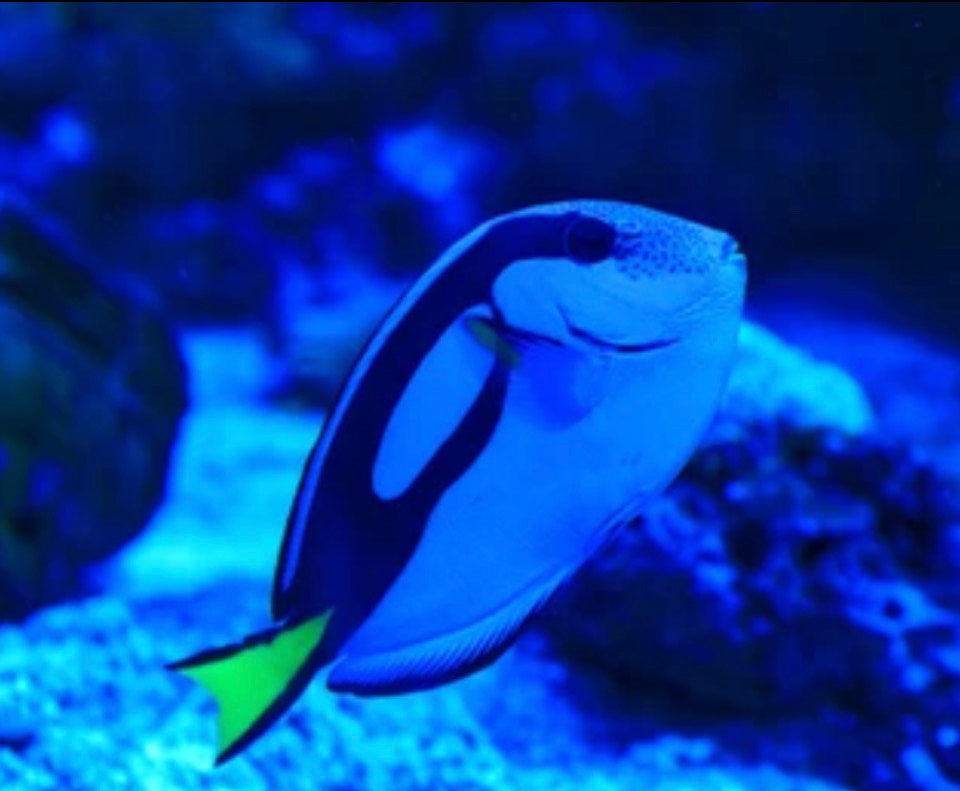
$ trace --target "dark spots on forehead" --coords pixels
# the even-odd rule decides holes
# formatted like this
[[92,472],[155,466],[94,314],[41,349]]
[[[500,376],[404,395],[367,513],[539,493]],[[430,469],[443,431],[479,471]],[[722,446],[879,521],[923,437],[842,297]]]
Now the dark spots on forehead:
[[498,269],[514,260],[535,257],[562,257],[583,265],[593,265],[612,258],[619,272],[632,280],[654,277],[663,274],[703,274],[723,256],[723,235],[709,228],[668,215],[647,211],[625,212],[618,214],[573,209],[561,214],[533,213],[512,216],[493,226],[463,257],[476,255],[485,248],[484,259],[494,250]]
[[662,222],[652,222],[630,233],[621,234],[618,238],[615,250],[618,271],[632,279],[655,276],[667,273],[701,273],[706,271],[716,256],[711,244],[710,234],[703,228],[694,224],[666,220]]

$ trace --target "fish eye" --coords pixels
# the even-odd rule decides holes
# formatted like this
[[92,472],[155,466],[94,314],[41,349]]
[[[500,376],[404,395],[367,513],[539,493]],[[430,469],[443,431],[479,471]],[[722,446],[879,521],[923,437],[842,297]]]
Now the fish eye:
[[608,257],[612,250],[616,234],[615,229],[603,221],[590,217],[581,217],[572,222],[565,231],[564,242],[566,254],[577,263],[586,264],[596,263]]

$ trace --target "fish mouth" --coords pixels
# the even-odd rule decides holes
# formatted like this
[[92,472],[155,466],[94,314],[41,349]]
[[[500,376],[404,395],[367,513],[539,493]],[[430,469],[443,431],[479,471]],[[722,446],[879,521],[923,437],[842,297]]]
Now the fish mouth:
[[721,256],[724,261],[740,270],[745,270],[747,260],[745,254],[741,251],[739,243],[733,237],[728,237],[724,243],[721,253]]

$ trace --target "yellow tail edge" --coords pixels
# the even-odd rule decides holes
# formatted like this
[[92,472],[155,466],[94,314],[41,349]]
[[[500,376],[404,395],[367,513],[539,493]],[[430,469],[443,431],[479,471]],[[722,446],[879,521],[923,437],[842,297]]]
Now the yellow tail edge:
[[216,765],[220,765],[236,755],[258,738],[292,705],[309,683],[318,668],[313,661],[324,635],[332,609],[319,616],[246,638],[242,644],[206,651],[167,667],[189,678],[205,689],[216,701],[218,708],[218,743]]

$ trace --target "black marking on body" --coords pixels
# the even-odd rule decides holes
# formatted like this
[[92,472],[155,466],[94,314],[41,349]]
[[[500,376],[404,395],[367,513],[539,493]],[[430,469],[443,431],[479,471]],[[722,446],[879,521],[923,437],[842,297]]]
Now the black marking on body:
[[[492,285],[499,274],[514,261],[533,258],[558,258],[564,255],[564,232],[579,214],[572,212],[560,215],[510,217],[494,225],[442,271],[395,326],[361,378],[334,431],[314,491],[306,491],[307,463],[288,521],[275,576],[272,607],[275,619],[301,619],[335,607],[314,667],[327,663],[370,613],[413,554],[432,510],[443,493],[468,469],[489,441],[503,409],[510,369],[501,360],[495,364],[478,397],[454,432],[446,439],[411,486],[399,497],[385,502],[373,491],[372,472],[385,428],[410,379],[443,331],[470,306],[492,302]],[[310,498],[306,525],[294,574],[288,589],[282,585],[292,531],[302,498]]]

